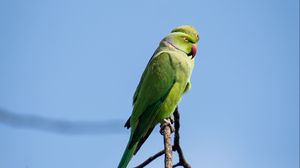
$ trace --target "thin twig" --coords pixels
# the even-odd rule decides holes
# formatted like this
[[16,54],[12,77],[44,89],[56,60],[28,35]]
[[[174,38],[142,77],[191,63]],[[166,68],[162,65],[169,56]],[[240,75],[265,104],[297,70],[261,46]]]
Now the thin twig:
[[177,151],[179,158],[179,162],[172,167],[183,166],[185,168],[191,168],[190,164],[187,162],[185,158],[182,150],[180,144],[180,136],[179,132],[180,126],[180,115],[178,110],[178,106],[173,113],[174,117],[174,125],[175,129],[174,142],[173,151]]
[[139,165],[133,168],[143,168],[151,162],[165,153],[165,150],[161,150],[161,151],[150,157],[142,163]]

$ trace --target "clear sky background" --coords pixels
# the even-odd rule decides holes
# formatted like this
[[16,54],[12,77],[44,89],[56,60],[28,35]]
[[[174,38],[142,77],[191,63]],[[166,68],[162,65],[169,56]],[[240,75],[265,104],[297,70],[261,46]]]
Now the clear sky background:
[[[182,146],[187,159],[194,168],[299,168],[299,0],[281,0],[223,0],[201,1],[197,0],[177,1],[123,1],[71,0],[63,1],[57,0],[39,1],[35,0],[21,1],[0,1],[0,108],[19,114],[39,116],[56,119],[97,121],[118,120],[125,122],[131,113],[132,96],[147,62],[158,45],[160,40],[176,26],[184,24],[190,24],[196,27],[200,33],[200,39],[194,72],[192,78],[192,89],[183,99],[180,105],[182,123],[181,136]],[[91,168],[116,167],[129,138],[129,131],[118,124],[120,131],[98,135],[69,135],[31,129],[13,128],[0,122],[0,168]],[[130,167],[136,165],[163,148],[162,138],[157,128],[131,162]],[[163,158],[152,163],[149,167],[163,167]]]

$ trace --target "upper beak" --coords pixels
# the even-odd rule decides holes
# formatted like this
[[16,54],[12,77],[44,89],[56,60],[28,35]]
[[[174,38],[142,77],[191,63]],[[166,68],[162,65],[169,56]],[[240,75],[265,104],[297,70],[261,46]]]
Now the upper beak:
[[196,55],[197,51],[197,46],[198,45],[194,44],[192,46],[192,52],[191,50],[192,57],[193,59]]

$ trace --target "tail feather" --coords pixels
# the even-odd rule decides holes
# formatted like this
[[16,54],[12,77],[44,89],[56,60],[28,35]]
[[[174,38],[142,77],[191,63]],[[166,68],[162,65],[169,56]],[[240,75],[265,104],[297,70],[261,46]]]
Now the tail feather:
[[137,143],[135,143],[130,149],[129,146],[129,142],[124,152],[121,160],[118,166],[118,168],[126,168],[129,162],[133,156],[137,147]]

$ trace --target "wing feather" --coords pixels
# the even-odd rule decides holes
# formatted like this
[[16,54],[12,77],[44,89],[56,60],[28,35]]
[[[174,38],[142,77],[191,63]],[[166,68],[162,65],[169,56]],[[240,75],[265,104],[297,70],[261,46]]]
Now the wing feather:
[[152,57],[145,70],[141,78],[140,82],[134,95],[134,99],[133,104],[134,106],[132,114],[128,121],[125,125],[127,127],[131,127],[131,136],[128,148],[135,146],[133,145],[138,144],[137,150],[133,153],[136,153],[140,147],[145,141],[148,137],[157,123],[157,117],[160,110],[168,95],[172,89],[175,83],[176,77],[176,72],[172,63],[170,54],[166,52],[161,52]]
[[[171,57],[169,53],[165,52],[161,52],[154,56],[150,61],[143,75],[139,84],[138,90],[136,94],[136,99],[134,103],[134,106],[132,114],[130,118],[130,125],[134,130],[138,123],[140,117],[146,110],[148,108],[153,105],[157,102],[161,100],[170,90],[176,78],[176,73],[171,61],[170,57]],[[149,111],[146,112],[149,113]]]

